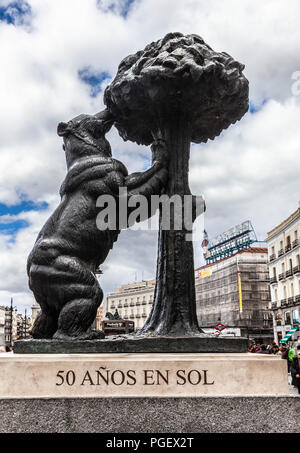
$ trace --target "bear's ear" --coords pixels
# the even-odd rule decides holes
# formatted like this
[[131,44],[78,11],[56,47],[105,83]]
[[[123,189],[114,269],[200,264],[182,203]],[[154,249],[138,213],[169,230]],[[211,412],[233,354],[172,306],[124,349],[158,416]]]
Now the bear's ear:
[[65,135],[67,130],[68,124],[64,122],[60,122],[58,125],[57,129],[57,133],[59,136],[63,136]]

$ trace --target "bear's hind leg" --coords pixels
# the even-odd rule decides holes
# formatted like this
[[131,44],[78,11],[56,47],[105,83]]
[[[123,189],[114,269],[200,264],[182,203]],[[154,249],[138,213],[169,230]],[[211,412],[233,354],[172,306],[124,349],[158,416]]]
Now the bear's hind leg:
[[56,332],[58,323],[58,313],[53,313],[47,312],[42,309],[38,314],[36,318],[33,326],[30,331],[31,336],[36,339],[45,339],[52,338],[53,334]]
[[100,294],[98,294],[98,302],[94,299],[76,299],[69,302],[63,307],[60,313],[58,321],[58,329],[53,336],[54,339],[70,340],[79,339],[83,340],[88,339],[104,338],[104,333],[100,331],[92,331],[90,328],[96,316],[97,309],[101,302]]

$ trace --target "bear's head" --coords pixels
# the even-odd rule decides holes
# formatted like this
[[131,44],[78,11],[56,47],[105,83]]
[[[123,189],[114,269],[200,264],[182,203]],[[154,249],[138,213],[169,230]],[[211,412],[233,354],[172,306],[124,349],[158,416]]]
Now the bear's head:
[[69,121],[68,123],[62,122],[58,124],[57,132],[59,136],[63,137],[64,142],[63,147],[66,154],[67,165],[68,167],[77,159],[85,156],[98,155],[105,157],[111,157],[111,148],[109,142],[106,140],[105,135],[110,129],[114,123],[114,119],[108,111],[105,110],[95,115],[90,115],[82,114]]

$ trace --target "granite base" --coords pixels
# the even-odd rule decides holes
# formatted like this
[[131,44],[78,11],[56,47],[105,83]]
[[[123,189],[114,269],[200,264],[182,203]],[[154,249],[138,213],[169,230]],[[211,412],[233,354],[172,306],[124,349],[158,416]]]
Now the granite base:
[[300,398],[291,397],[225,397],[177,398],[128,398],[24,399],[0,400],[0,433],[155,433],[300,433],[299,417],[300,413]]

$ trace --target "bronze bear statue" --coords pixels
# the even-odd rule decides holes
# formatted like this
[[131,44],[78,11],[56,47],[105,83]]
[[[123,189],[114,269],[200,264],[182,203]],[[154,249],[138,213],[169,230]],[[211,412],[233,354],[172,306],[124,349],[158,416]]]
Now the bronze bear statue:
[[149,201],[151,195],[160,195],[164,189],[168,177],[166,152],[163,139],[156,142],[151,146],[153,157],[152,166],[144,172],[129,175],[125,166],[119,161],[112,157],[110,144],[105,136],[115,122],[108,110],[95,115],[80,115],[67,123],[59,123],[58,128],[58,135],[63,137],[67,166],[67,174],[60,190],[61,202],[43,227],[28,258],[27,267],[29,286],[41,308],[30,333],[35,339],[50,338],[66,340],[104,338],[103,332],[92,330],[91,327],[103,298],[103,293],[96,276],[96,271],[106,258],[120,232],[119,228],[102,230],[97,228],[96,219],[99,209],[96,205],[96,200],[100,195],[109,194],[118,199],[120,187],[127,187],[129,197],[133,194],[145,195]]

